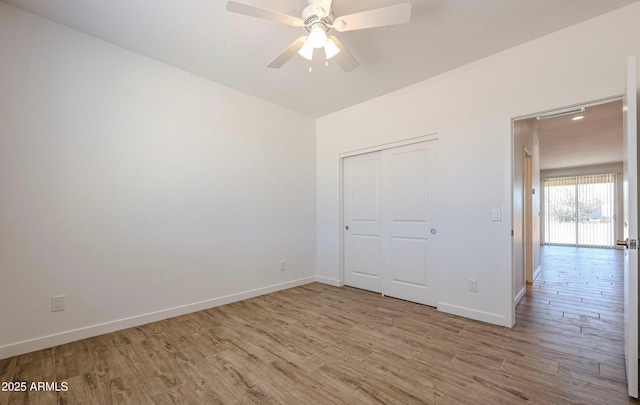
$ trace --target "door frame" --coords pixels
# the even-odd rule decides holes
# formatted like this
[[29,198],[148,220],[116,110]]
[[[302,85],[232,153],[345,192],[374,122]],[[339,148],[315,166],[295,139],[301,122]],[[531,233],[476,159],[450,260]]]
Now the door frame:
[[624,256],[624,321],[625,369],[627,376],[627,390],[630,397],[638,398],[638,256],[638,249],[629,241],[638,238],[638,118],[639,109],[638,102],[638,94],[640,89],[637,60],[637,55],[627,57],[627,71],[625,93],[623,104],[623,138],[624,142],[623,171],[624,203],[623,216],[626,225],[623,237],[626,237]]
[[341,153],[338,155],[339,161],[339,222],[340,266],[339,287],[345,286],[345,255],[344,234],[343,230],[345,225],[344,218],[344,160],[349,157],[405,146],[439,139],[439,132],[430,134],[406,139],[393,142],[370,146]]
[[527,283],[532,283],[534,279],[533,276],[533,195],[532,191],[533,187],[533,154],[528,151],[526,147],[524,149],[524,189],[523,196],[524,200],[523,207],[524,212],[523,219],[523,239],[524,245],[523,254],[524,258],[523,265],[525,286],[525,290]]

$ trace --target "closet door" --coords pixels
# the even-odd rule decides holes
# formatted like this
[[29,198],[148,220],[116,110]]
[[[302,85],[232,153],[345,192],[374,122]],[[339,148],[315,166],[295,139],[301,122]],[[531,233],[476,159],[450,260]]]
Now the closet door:
[[376,292],[382,292],[381,261],[380,207],[379,200],[380,188],[381,152],[375,152],[343,159],[343,184],[344,256],[345,278],[346,285]]
[[434,206],[435,198],[433,187],[435,181],[437,140],[385,150],[382,155],[385,169],[383,177],[381,199],[383,210],[383,219],[381,231],[383,238],[382,248],[383,262],[383,294],[398,298],[433,306],[437,304],[437,229],[434,216]]
[[437,228],[434,214],[437,140],[434,140],[346,158],[343,161],[343,199],[345,279],[346,285],[377,292],[394,297],[433,306],[437,304]]

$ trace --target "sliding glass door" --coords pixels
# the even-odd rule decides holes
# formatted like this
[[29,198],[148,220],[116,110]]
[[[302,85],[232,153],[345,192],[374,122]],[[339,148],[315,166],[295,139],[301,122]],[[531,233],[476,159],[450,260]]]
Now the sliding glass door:
[[606,175],[584,176],[544,180],[544,243],[554,245],[565,245],[589,247],[603,247],[612,248],[615,244],[615,196],[616,174],[607,174]]

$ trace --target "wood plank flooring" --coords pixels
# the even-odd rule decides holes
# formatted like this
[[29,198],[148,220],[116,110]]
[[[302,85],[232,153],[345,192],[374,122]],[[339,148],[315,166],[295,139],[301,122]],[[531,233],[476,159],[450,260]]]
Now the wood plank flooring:
[[88,339],[0,361],[0,381],[27,381],[68,382],[68,392],[0,393],[0,404],[157,404],[230,404],[234,405],[281,404],[617,404],[637,403],[626,396],[623,348],[621,254],[617,251],[547,247],[543,248],[543,271],[517,308],[517,326],[509,329],[439,313],[435,309],[351,288],[336,288],[316,283],[204,311]]

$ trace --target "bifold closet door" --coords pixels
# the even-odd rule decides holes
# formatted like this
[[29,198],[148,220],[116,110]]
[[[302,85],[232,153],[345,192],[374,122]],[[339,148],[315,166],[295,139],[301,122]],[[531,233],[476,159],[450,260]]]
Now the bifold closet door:
[[434,220],[433,193],[436,165],[435,157],[437,144],[435,140],[345,158],[343,162],[343,192],[345,284],[351,286],[381,293],[385,295],[434,306],[436,305],[436,280],[437,230]]

